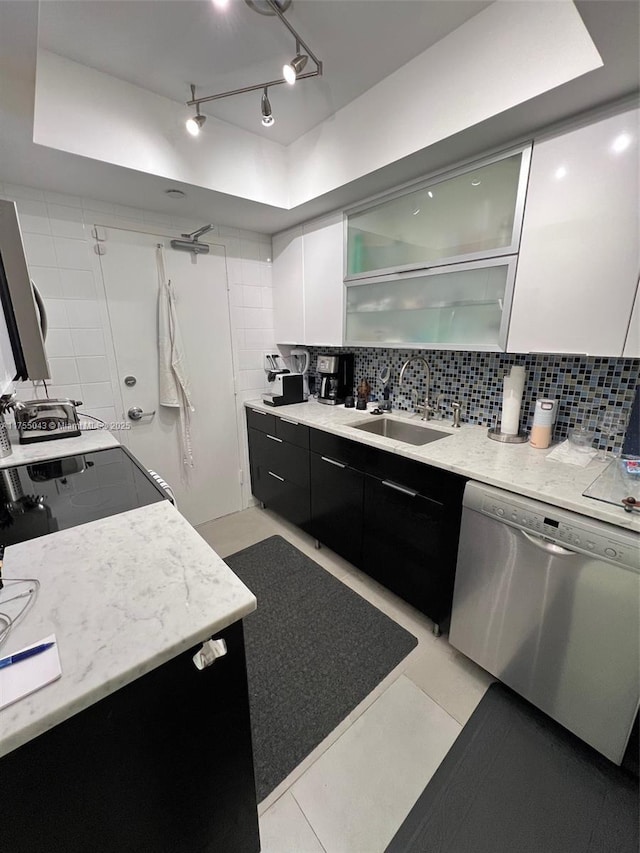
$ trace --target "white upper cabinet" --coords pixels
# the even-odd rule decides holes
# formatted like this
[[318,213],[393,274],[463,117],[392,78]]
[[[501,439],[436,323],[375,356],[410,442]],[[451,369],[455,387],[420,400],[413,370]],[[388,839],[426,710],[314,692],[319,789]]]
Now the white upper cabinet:
[[343,216],[341,212],[305,225],[303,231],[304,303],[305,335],[303,343],[310,345],[324,345],[341,346],[343,341],[343,313],[344,295],[343,272],[343,255],[344,235]]
[[273,265],[272,269],[275,339],[277,343],[304,343],[304,311],[302,227],[297,227],[273,236],[272,242],[273,256]]
[[343,215],[338,213],[273,236],[273,276],[275,339],[278,344],[333,345],[338,346],[342,344],[344,290],[343,277]]
[[[639,110],[631,110],[534,144],[507,348],[508,352],[549,352],[612,356],[622,356],[635,295],[639,266],[638,151]],[[629,343],[626,355],[635,348]]]

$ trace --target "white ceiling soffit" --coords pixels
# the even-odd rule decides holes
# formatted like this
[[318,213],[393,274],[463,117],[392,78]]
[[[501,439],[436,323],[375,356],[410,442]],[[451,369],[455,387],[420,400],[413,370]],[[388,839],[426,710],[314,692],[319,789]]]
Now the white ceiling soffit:
[[[458,162],[532,136],[539,129],[629,96],[636,102],[639,85],[639,4],[633,0],[585,0],[576,6],[603,59],[604,66],[452,136],[343,185],[290,211],[161,177],[38,145],[33,143],[33,121],[38,11],[38,0],[0,0],[0,180],[8,190],[15,184],[178,216],[271,233],[358,202],[397,185],[445,169]],[[164,191],[172,186],[186,191],[186,197],[179,202],[169,199]]]
[[34,142],[86,157],[285,209],[297,207],[513,108],[601,66],[603,62],[572,2],[513,2],[502,0],[495,2],[287,147],[225,122],[211,118],[196,141],[184,133],[185,105],[112,76],[43,50],[38,52],[34,131]]
[[[198,94],[211,94],[281,77],[282,64],[292,58],[296,43],[278,19],[255,13],[243,0],[232,0],[224,11],[216,8],[210,0],[166,0],[157,3],[144,0],[96,0],[80,3],[75,0],[48,0],[40,5],[39,47],[177,102],[189,100],[189,84],[196,84]],[[414,2],[391,0],[295,0],[285,15],[324,63],[323,78],[270,89],[269,96],[276,121],[268,130],[260,124],[260,91],[202,105],[202,112],[282,144],[289,144],[487,7],[491,0],[418,0]]]

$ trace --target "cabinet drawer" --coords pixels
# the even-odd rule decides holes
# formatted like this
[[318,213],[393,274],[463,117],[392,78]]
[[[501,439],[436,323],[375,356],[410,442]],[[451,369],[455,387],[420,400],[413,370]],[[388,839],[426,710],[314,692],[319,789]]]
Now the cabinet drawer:
[[274,415],[257,409],[247,408],[246,411],[247,421],[248,427],[276,435],[276,419]]
[[326,456],[346,464],[361,471],[367,470],[376,450],[358,442],[343,438],[315,429],[310,430],[310,450],[322,456]]
[[[253,429],[249,429],[249,447],[252,478],[258,480],[256,472],[258,468],[269,471],[288,482],[292,482],[303,488],[309,488],[309,451],[291,444],[270,433],[266,433]],[[256,492],[254,483],[254,495],[264,501],[262,496]]]
[[302,487],[291,481],[285,479],[271,470],[259,466],[257,474],[260,485],[260,498],[267,508],[275,512],[305,530],[309,530],[310,512],[310,495],[308,486]]
[[276,418],[276,436],[289,443],[308,450],[309,448],[309,427],[298,423],[294,420],[281,416]]
[[415,491],[424,497],[440,503],[458,505],[461,501],[466,478],[438,468],[393,454],[382,451],[376,451],[371,456],[366,472],[382,480],[386,480]]

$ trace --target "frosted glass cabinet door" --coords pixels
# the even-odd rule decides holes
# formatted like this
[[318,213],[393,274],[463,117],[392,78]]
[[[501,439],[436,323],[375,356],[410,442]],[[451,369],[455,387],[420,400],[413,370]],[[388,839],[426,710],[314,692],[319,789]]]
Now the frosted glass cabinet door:
[[482,161],[476,165],[398,193],[374,206],[351,213],[348,217],[346,279],[351,279],[387,272],[428,267],[516,253],[518,248],[530,151],[530,146],[500,157]]
[[346,345],[364,345],[397,344],[438,348],[500,350],[504,349],[515,265],[514,258],[501,261],[486,261],[440,268],[432,271],[406,274],[402,278],[387,276],[347,287],[346,326]]

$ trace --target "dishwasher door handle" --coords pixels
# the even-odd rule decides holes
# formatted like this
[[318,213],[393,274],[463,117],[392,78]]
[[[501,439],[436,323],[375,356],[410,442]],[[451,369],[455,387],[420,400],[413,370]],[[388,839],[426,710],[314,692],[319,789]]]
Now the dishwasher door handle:
[[573,551],[533,535],[521,529],[520,531],[523,537],[536,547],[554,556],[577,556],[577,553]]

